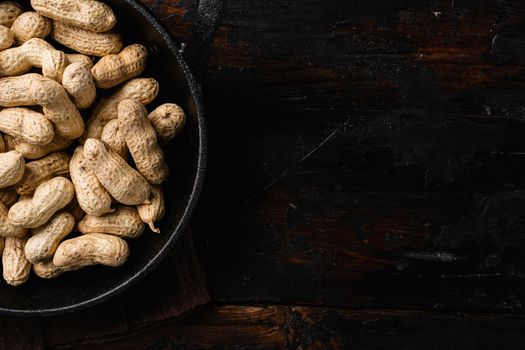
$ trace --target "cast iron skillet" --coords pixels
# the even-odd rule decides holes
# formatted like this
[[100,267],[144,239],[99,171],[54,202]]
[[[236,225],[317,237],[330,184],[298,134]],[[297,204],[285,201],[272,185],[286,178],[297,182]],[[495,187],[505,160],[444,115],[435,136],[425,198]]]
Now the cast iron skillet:
[[[129,242],[132,253],[127,263],[120,268],[94,267],[68,273],[51,280],[43,280],[32,276],[27,283],[19,287],[8,286],[4,282],[0,284],[0,313],[19,315],[47,315],[74,311],[100,302],[126,289],[155,267],[175,243],[184,230],[196,203],[201,187],[206,158],[206,138],[200,89],[179,51],[178,46],[167,32],[142,4],[133,0],[108,0],[103,1],[112,7],[118,18],[118,29],[123,35],[126,45],[135,42],[145,45],[149,51],[149,62],[144,76],[156,77],[160,85],[159,97],[148,108],[150,109],[162,103],[174,101],[183,107],[187,116],[187,123],[185,129],[165,150],[171,172],[170,178],[164,188],[166,200],[166,216],[159,226],[162,234],[156,235],[147,230],[139,240]],[[29,9],[28,1],[22,1],[24,8]]]

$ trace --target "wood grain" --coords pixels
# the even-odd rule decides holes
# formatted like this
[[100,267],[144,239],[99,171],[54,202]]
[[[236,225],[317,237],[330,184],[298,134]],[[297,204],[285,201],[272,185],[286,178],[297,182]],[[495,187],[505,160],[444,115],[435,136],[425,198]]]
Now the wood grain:
[[[440,348],[469,349],[474,348],[489,349],[505,344],[508,349],[520,349],[524,339],[521,330],[524,325],[522,319],[507,315],[493,316],[462,314],[439,314],[420,311],[394,310],[357,310],[309,307],[291,307],[271,305],[263,306],[241,306],[225,305],[199,309],[189,318],[183,322],[168,322],[115,341],[111,341],[102,345],[97,345],[98,349],[123,349],[136,348],[152,350],[167,349],[207,349],[224,348],[247,349],[345,349],[349,348],[364,349],[403,349]],[[93,348],[91,344],[75,347],[80,350]]]
[[225,302],[297,303],[380,308],[386,307],[458,310],[523,311],[525,266],[522,261],[525,172],[522,162],[525,146],[523,139],[523,39],[521,35],[525,5],[518,1],[461,1],[332,1],[329,7],[319,0],[301,3],[264,2],[225,2],[203,82],[207,105],[210,134],[210,163],[206,188],[195,224],[213,298]]
[[[225,1],[202,80],[208,114],[210,141],[210,161],[204,194],[193,224],[200,256],[205,265],[214,304],[199,309],[187,319],[157,326],[104,347],[110,349],[136,344],[145,349],[191,348],[277,348],[336,349],[447,348],[478,349],[499,347],[522,348],[521,321],[525,296],[525,266],[523,259],[525,220],[524,111],[525,5],[522,1],[454,0],[401,0],[396,2],[352,0],[293,2]],[[145,1],[180,42],[191,40],[191,25],[197,15],[196,1]]]

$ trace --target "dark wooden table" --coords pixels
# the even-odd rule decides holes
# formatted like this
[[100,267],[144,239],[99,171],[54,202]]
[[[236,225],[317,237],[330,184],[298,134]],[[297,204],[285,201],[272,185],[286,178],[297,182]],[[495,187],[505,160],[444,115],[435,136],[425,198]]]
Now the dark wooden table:
[[[208,51],[203,54],[202,82],[209,122],[210,158],[205,190],[193,225],[196,247],[206,270],[212,302],[183,319],[165,322],[99,347],[103,349],[243,348],[362,349],[443,349],[523,348],[525,331],[525,2],[521,0],[318,0],[296,1],[225,0]],[[180,41],[185,42],[197,34],[191,29],[198,12],[197,0],[150,0],[145,2]]]

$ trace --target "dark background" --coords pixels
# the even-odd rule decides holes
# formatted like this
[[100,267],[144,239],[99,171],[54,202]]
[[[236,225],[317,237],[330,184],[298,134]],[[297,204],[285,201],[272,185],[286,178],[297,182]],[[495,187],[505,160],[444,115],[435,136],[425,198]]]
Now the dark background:
[[[525,1],[498,0],[395,0],[287,1],[233,0],[222,2],[222,10],[202,78],[210,137],[210,159],[205,190],[193,224],[197,248],[206,270],[212,303],[197,310],[189,319],[152,331],[143,337],[165,336],[169,344],[197,347],[214,346],[315,348],[475,348],[522,348],[525,337],[525,145]],[[145,1],[180,41],[188,40],[197,9],[195,1]]]
[[[103,349],[245,348],[360,349],[447,349],[522,348],[525,340],[525,65],[525,2],[505,0],[308,0],[298,1],[224,0],[215,30],[200,37],[198,58],[209,126],[209,165],[204,192],[192,225],[197,252],[205,268],[212,301],[183,319],[166,321],[104,345]],[[203,34],[191,28],[199,12],[195,0],[144,0],[180,42],[188,42]],[[93,344],[78,347],[92,350]]]

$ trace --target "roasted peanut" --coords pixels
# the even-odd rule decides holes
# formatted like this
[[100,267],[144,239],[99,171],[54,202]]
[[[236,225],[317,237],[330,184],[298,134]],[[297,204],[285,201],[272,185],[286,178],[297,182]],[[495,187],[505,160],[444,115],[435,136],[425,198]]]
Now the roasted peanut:
[[107,144],[110,148],[118,154],[124,159],[127,159],[128,155],[128,149],[125,141],[119,131],[118,123],[118,119],[113,119],[107,123],[102,132],[101,136],[101,140]]
[[0,52],[0,75],[5,76],[14,76],[24,74],[33,67],[42,68],[42,73],[44,76],[57,81],[61,81],[63,72],[68,64],[67,57],[64,53],[53,48],[53,46],[39,38],[32,38],[20,46],[8,49]]
[[12,46],[14,42],[14,35],[12,31],[8,28],[2,25],[0,25],[0,51],[8,48]]
[[22,178],[15,186],[17,193],[21,195],[32,195],[38,186],[56,176],[64,176],[69,174],[69,166],[70,158],[67,154],[60,152],[50,153],[48,156],[34,161],[26,163],[24,174]]
[[13,32],[14,38],[17,44],[20,45],[29,40],[33,38],[40,38],[42,39],[48,36],[51,30],[51,20],[42,16],[35,12],[24,12],[15,20],[11,27],[11,31]]
[[[11,206],[18,201],[18,195],[13,187],[10,187],[6,188],[0,189],[0,203],[2,203],[7,209]],[[6,216],[7,214],[7,210],[5,212]]]
[[7,107],[27,106],[36,105],[48,105],[54,102],[56,98],[56,88],[54,88],[54,81],[43,77],[41,74],[30,73],[20,76],[12,77],[0,79],[0,89],[3,93],[0,96],[0,106]]
[[84,63],[77,62],[79,63],[73,63],[66,67],[63,75],[62,84],[71,97],[73,101],[78,108],[88,108],[95,101],[96,95],[96,87],[93,80],[93,76],[88,66]]
[[[53,278],[65,272],[96,264],[120,267],[129,257],[129,247],[122,238],[136,238],[143,234],[147,223],[153,232],[160,232],[156,225],[166,212],[161,184],[168,179],[169,171],[159,143],[167,143],[183,129],[186,119],[183,110],[175,104],[167,103],[148,114],[144,106],[154,100],[159,90],[158,82],[152,78],[135,78],[145,71],[148,51],[143,45],[135,44],[125,47],[118,33],[111,31],[117,20],[110,6],[95,0],[30,0],[35,12],[24,13],[18,4],[10,2],[0,2],[0,133],[0,165],[0,251],[4,237],[9,237],[3,255],[5,279],[12,285],[20,285],[28,279],[32,263],[35,274],[43,278]],[[111,95],[101,92],[102,97],[90,111],[85,125],[78,109],[90,107],[96,101],[97,89],[117,87]],[[77,51],[70,54],[57,50],[43,39],[48,35],[60,44]],[[59,151],[66,150],[77,139],[81,142],[71,157]],[[62,241],[77,226],[82,236]],[[26,73],[34,68],[41,68],[42,74]],[[96,63],[88,55],[101,57]],[[126,161],[130,152],[134,160]],[[24,158],[35,160],[25,164]],[[32,238],[27,234],[32,228]]]
[[153,232],[160,233],[159,229],[155,227],[155,223],[163,218],[165,211],[164,197],[162,189],[160,186],[152,186],[151,191],[150,202],[152,203],[138,205],[137,208],[138,214],[143,222],[147,223]]
[[21,154],[16,151],[11,151],[4,153],[0,153],[0,188],[8,187],[17,183],[22,177],[24,173],[25,167],[25,163],[24,159]]
[[53,152],[61,151],[67,148],[72,144],[73,140],[65,139],[59,136],[55,135],[51,142],[46,145],[41,146],[32,144],[27,142],[10,137],[9,142],[12,143],[15,150],[23,155],[24,158],[33,160],[41,158]]
[[84,131],[84,122],[76,106],[72,103],[63,87],[58,84],[57,89],[58,95],[54,103],[43,107],[43,111],[46,118],[54,124],[56,135],[66,139],[75,139],[82,135]]
[[158,144],[156,132],[149,121],[147,112],[144,106],[139,102],[135,100],[128,99],[122,101],[118,107],[118,118],[119,130],[126,143],[137,168],[142,175],[152,184],[158,185],[167,180],[169,172],[169,170],[164,158],[163,152]]
[[0,236],[5,237],[21,237],[27,234],[27,229],[23,228],[15,227],[11,222],[8,217],[8,208],[2,203],[0,203]]
[[124,264],[129,256],[129,248],[127,244],[123,239],[114,236],[97,233],[93,233],[66,240],[61,243],[57,249],[53,258],[53,264],[60,268],[65,268],[69,270],[79,269],[83,267],[99,264],[115,267]]
[[123,45],[121,37],[116,33],[111,31],[102,33],[98,33],[62,23],[58,21],[53,21],[52,25],[51,36],[54,40],[61,44],[82,54],[96,56],[103,56],[111,54],[116,54],[122,50]]
[[98,216],[115,211],[111,207],[112,199],[107,190],[101,185],[94,172],[85,161],[83,153],[83,147],[79,145],[76,149],[70,161],[70,172],[72,181],[75,187],[76,197],[81,208],[88,214]]
[[45,145],[50,143],[54,136],[54,131],[53,126],[49,120],[42,114],[27,108],[17,107],[7,108],[0,111],[0,130],[4,133],[36,145]]
[[7,27],[11,27],[16,18],[23,13],[23,9],[18,3],[11,1],[5,1],[0,3],[0,25],[3,25]]
[[111,8],[105,4],[101,2],[93,0],[31,0],[31,5],[37,12],[46,17],[71,25],[96,32],[105,32],[109,30],[115,25],[117,20]]
[[76,63],[84,63],[91,69],[93,65],[93,61],[92,60],[89,56],[82,54],[66,54],[67,58],[68,58],[69,64]]
[[24,252],[24,246],[28,238],[27,236],[23,237],[5,237],[5,243],[4,250],[2,255],[3,275],[4,278],[7,283],[13,286],[17,286],[22,284],[28,280],[31,270],[31,264],[26,258]]
[[136,43],[125,48],[118,54],[104,56],[95,64],[91,70],[97,87],[104,89],[110,88],[139,75],[144,71],[146,65],[147,55],[147,49],[142,45]]
[[107,147],[102,141],[94,139],[87,139],[84,146],[83,154],[89,167],[91,168],[102,185],[118,202],[128,205],[136,205],[145,203],[149,203],[150,187],[148,183],[141,174],[130,166],[115,152]]
[[89,138],[100,138],[104,126],[111,120],[117,118],[118,114],[118,104],[125,99],[134,99],[145,105],[153,101],[157,96],[159,88],[158,83],[155,79],[149,78],[135,78],[124,84],[114,95],[103,98],[96,104],[93,112],[86,123],[86,130],[82,140]]
[[49,261],[45,261],[37,263],[33,265],[33,270],[37,276],[41,278],[48,279],[54,278],[69,270],[67,268],[59,267],[55,266],[52,261],[53,260],[47,260]]
[[166,103],[153,110],[148,116],[148,117],[157,134],[160,143],[164,144],[168,142],[181,132],[185,124],[186,118],[185,114],[181,107],[173,103]]
[[13,225],[17,227],[36,228],[44,224],[59,210],[65,207],[72,199],[74,195],[74,186],[69,180],[63,177],[56,177],[39,185],[35,191],[33,198],[20,201],[15,204],[9,209],[8,216]]
[[101,233],[113,235],[125,238],[138,238],[144,231],[145,225],[141,220],[135,208],[126,206],[118,206],[114,212],[100,216],[86,215],[78,224],[78,230],[84,234]]
[[69,212],[62,212],[58,213],[48,222],[42,226],[32,230],[32,235],[27,242],[24,249],[27,260],[33,264],[47,260],[48,260],[52,257],[61,241],[73,230],[75,223],[74,217]]
[[[56,134],[67,139],[74,139],[79,137],[84,132],[84,122],[78,110],[70,100],[64,88],[57,82],[37,74],[27,74],[20,76],[0,79],[0,89],[3,93],[0,96],[0,106],[8,107],[36,105],[42,105],[45,117],[54,124]],[[27,44],[32,40],[38,39],[31,39]]]

